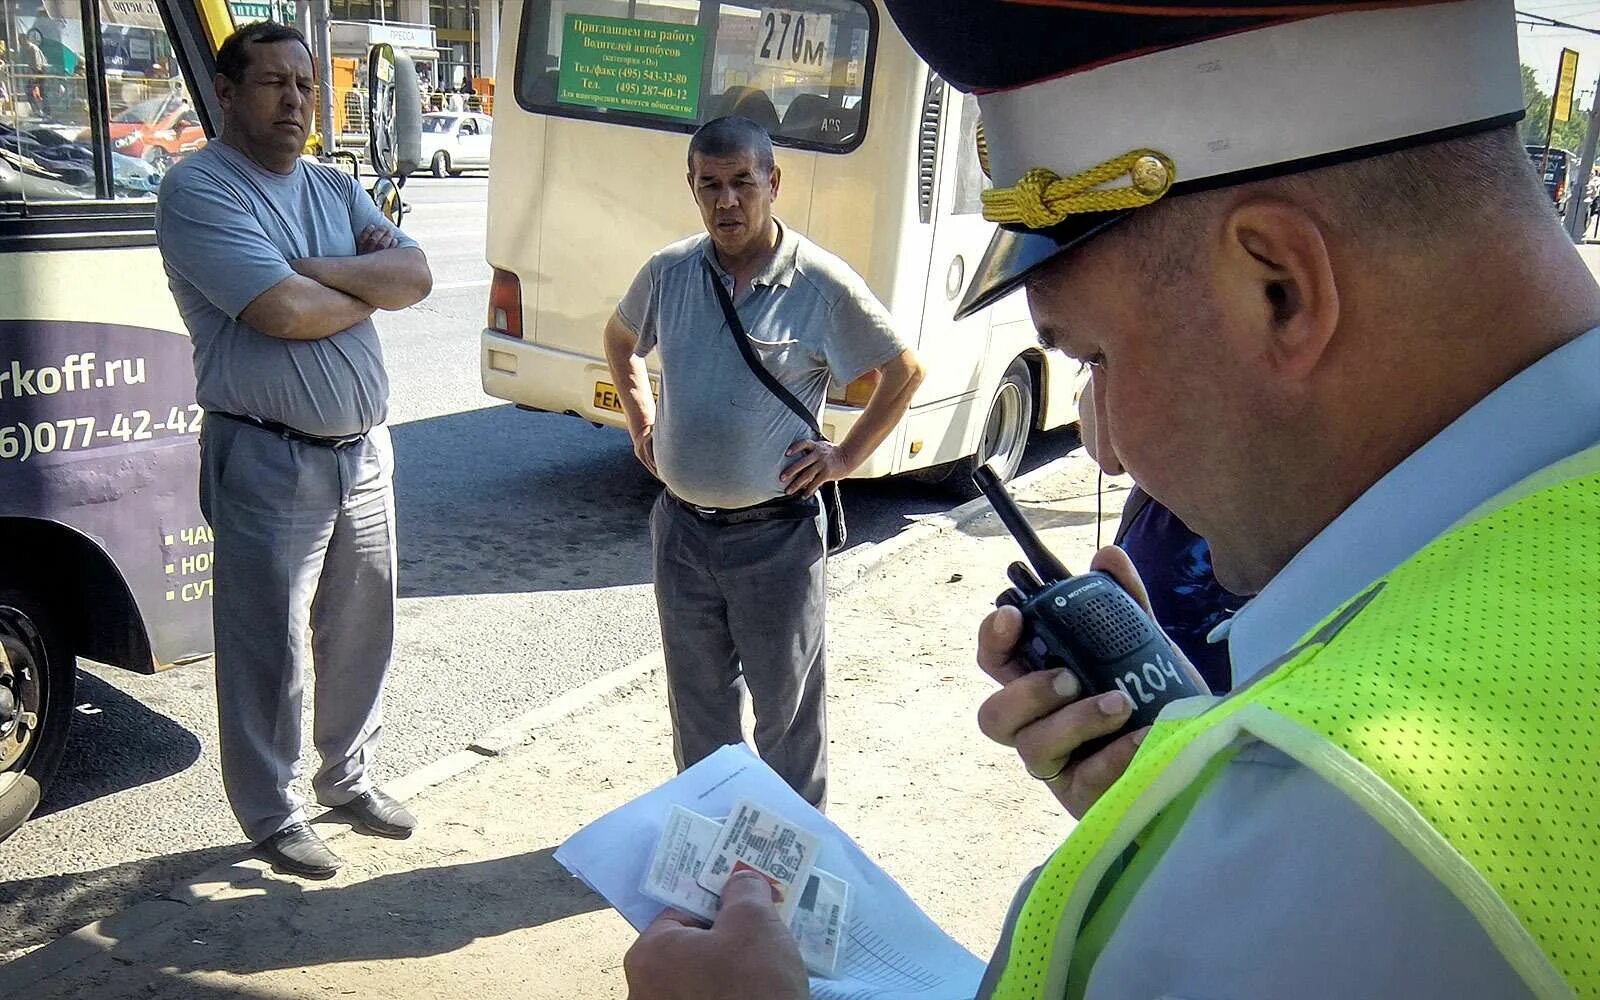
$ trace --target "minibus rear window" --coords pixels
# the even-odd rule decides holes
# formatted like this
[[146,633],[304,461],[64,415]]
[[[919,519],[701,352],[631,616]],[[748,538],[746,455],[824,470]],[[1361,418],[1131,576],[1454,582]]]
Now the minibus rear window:
[[739,114],[761,123],[780,145],[831,152],[849,152],[864,139],[877,24],[874,9],[858,0],[782,0],[783,6],[689,0],[528,0],[522,26],[515,93],[522,108],[537,113],[683,132],[722,115]]

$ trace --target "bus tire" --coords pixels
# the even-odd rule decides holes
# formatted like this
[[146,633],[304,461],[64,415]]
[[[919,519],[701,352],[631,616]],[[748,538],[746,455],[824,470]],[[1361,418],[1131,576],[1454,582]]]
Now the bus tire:
[[944,485],[959,496],[970,498],[980,494],[971,477],[977,468],[991,459],[997,459],[1003,482],[1012,479],[1020,467],[1035,419],[1035,392],[1032,372],[1025,359],[1018,357],[1009,365],[990,403],[976,453],[952,464]]
[[65,635],[54,622],[46,603],[34,594],[0,582],[0,722],[0,842],[10,835],[34,811],[60,764],[67,741],[73,707],[76,668],[74,653]]
[[447,152],[440,150],[435,153],[431,161],[430,168],[434,177],[442,179],[450,173],[450,159]]

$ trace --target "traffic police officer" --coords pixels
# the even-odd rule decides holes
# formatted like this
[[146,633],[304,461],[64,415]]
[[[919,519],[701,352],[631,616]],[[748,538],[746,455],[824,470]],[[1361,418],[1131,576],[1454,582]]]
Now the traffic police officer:
[[[1105,3],[1082,0],[887,0],[898,26],[937,73],[979,95],[992,182],[985,213],[1002,227],[962,306],[968,312],[1024,285],[1043,338],[1090,363],[1117,453],[1138,481],[1212,544],[1217,578],[1236,593],[1257,593],[1227,634],[1236,690],[1228,698],[1175,702],[1149,732],[1130,733],[1078,764],[1067,763],[1079,743],[1123,727],[1129,709],[1119,693],[1081,701],[1071,675],[1024,674],[1010,655],[1020,628],[1014,609],[998,610],[981,628],[979,661],[1002,684],[979,718],[1082,821],[1020,895],[981,990],[981,997],[1437,998],[1600,995],[1600,839],[1593,824],[1600,786],[1600,290],[1547,207],[1514,127],[1523,113],[1512,2]],[[641,936],[627,962],[635,998],[805,995],[798,958],[754,885],[703,931],[668,916]],[[1111,550],[1095,564],[1127,574]]]

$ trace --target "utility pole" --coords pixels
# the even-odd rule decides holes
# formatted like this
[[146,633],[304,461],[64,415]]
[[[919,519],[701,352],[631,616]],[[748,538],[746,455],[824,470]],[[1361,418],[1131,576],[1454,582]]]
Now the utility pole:
[[329,0],[312,0],[313,13],[312,36],[318,61],[319,89],[319,131],[322,141],[321,153],[323,158],[331,156],[335,148],[335,126],[333,114],[333,92],[334,88],[331,49],[331,34]]
[[[1582,242],[1586,226],[1585,210],[1590,178],[1594,169],[1597,147],[1600,142],[1600,116],[1595,105],[1600,105],[1600,98],[1591,103],[1587,132],[1577,176],[1574,208],[1566,222],[1568,231],[1575,242]],[[1569,188],[1575,182],[1569,176]],[[1599,80],[1596,88],[1600,88]]]

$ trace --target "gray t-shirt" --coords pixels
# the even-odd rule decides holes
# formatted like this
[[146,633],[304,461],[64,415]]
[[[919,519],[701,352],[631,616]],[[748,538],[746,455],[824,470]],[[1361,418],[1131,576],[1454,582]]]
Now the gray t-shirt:
[[[364,433],[387,417],[389,386],[376,329],[369,319],[322,341],[295,341],[268,336],[238,319],[255,298],[294,274],[288,262],[298,258],[354,256],[357,236],[370,225],[387,223],[373,202],[350,175],[333,168],[301,160],[288,176],[269,172],[224,142],[213,142],[175,167],[163,181],[157,205],[157,235],[171,289],[193,342],[198,402],[204,409],[276,421],[312,435],[337,436]],[[401,235],[401,245],[416,246],[415,241]]]
[[[642,358],[659,347],[662,378],[655,434],[655,455],[660,476],[674,494],[694,504],[724,509],[751,506],[783,495],[779,473],[793,461],[784,454],[793,443],[810,438],[810,429],[755,377],[729,334],[707,263],[732,294],[732,281],[718,263],[708,236],[702,234],[661,249],[640,272],[617,308],[619,319],[640,338],[635,352]],[[906,349],[886,310],[850,266],[785,226],[772,261],[735,303],[755,351],[774,375],[820,419],[831,379],[846,383],[892,360]]]

